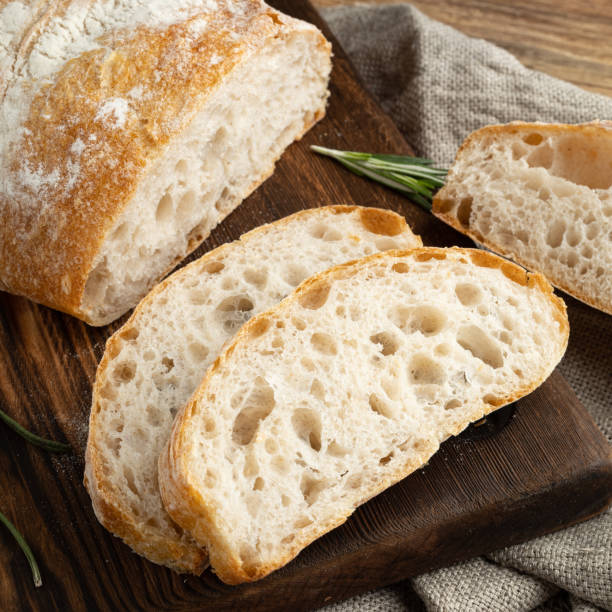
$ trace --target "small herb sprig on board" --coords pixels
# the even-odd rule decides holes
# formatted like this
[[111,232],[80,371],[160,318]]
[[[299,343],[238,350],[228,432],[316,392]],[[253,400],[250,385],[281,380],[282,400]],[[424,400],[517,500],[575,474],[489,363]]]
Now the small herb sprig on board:
[[26,557],[30,566],[35,587],[39,587],[42,586],[42,580],[39,568],[35,558],[29,546],[24,538],[11,521],[0,511],[0,522],[8,529],[15,539]]
[[61,453],[70,452],[71,448],[69,445],[57,442],[40,437],[32,433],[23,427],[0,409],[0,418],[4,423],[27,441],[34,445],[42,448],[48,451],[56,453]]
[[[0,409],[0,420],[31,444],[55,453],[65,453],[71,451],[71,446],[43,438],[27,430],[4,412]],[[33,553],[22,534],[18,530],[12,522],[0,511],[0,521],[9,531],[13,536],[26,557],[30,566],[35,587],[42,587],[42,580],[39,568]]]
[[403,193],[427,211],[431,211],[433,192],[443,185],[448,170],[433,167],[433,161],[428,159],[415,157],[387,154],[375,154],[360,152],[338,150],[312,145],[311,149],[320,154],[333,158],[358,175],[365,176]]

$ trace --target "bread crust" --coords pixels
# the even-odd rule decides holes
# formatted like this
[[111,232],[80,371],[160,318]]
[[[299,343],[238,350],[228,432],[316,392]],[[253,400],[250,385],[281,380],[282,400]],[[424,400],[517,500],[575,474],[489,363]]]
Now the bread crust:
[[[236,584],[258,580],[292,560],[305,546],[345,521],[352,512],[334,518],[323,524],[312,524],[285,549],[286,553],[269,563],[246,568],[231,551],[231,547],[224,541],[223,534],[215,528],[216,512],[214,501],[204,499],[193,482],[186,459],[190,452],[187,440],[191,419],[198,410],[198,405],[206,393],[208,382],[229,358],[238,345],[248,343],[250,337],[256,337],[277,313],[289,311],[295,303],[312,295],[335,280],[349,277],[362,269],[375,266],[377,262],[399,257],[409,256],[418,261],[434,258],[461,257],[469,258],[475,265],[500,269],[513,282],[536,289],[542,293],[553,308],[554,316],[558,322],[562,348],[552,361],[554,365],[541,377],[517,389],[510,395],[496,399],[493,403],[482,402],[478,405],[469,407],[468,418],[449,434],[456,435],[470,423],[505,405],[513,402],[534,390],[546,379],[565,351],[569,335],[569,325],[564,302],[554,294],[552,287],[540,273],[529,273],[519,266],[490,253],[473,249],[424,247],[408,251],[389,251],[336,266],[303,282],[293,294],[271,309],[253,318],[244,325],[207,372],[200,386],[189,402],[177,416],[171,436],[159,460],[159,483],[162,499],[171,517],[193,535],[196,540],[207,546],[213,571],[227,584]],[[424,465],[438,448],[438,444],[428,440],[419,453],[408,459],[398,470],[381,481],[356,504],[355,508]]]
[[[236,244],[250,239],[255,235],[265,233],[271,228],[281,227],[300,219],[318,215],[320,207],[300,211],[275,222],[260,226],[243,235],[236,242],[224,244],[185,266],[154,287],[135,309],[126,323],[107,340],[103,357],[98,367],[92,394],[92,407],[90,415],[84,481],[85,486],[91,498],[96,516],[102,525],[122,539],[136,552],[159,564],[169,567],[177,572],[199,574],[208,566],[208,556],[203,548],[194,542],[181,543],[174,539],[145,536],[139,525],[139,521],[106,475],[108,470],[104,462],[105,453],[98,442],[104,434],[97,420],[98,401],[104,396],[106,384],[111,385],[109,365],[122,343],[129,340],[130,335],[143,315],[166,289],[192,273],[192,269],[205,267],[208,262],[219,262]],[[366,230],[383,236],[391,236],[410,231],[405,219],[400,215],[389,210],[357,206],[336,205],[323,208],[339,216],[359,211],[360,220]],[[416,243],[422,244],[419,237],[415,236]]]
[[[536,130],[553,134],[561,134],[574,133],[588,139],[599,139],[603,136],[612,139],[612,121],[597,121],[581,124],[552,124],[515,121],[508,124],[486,126],[470,134],[462,144],[457,153],[455,160],[459,160],[464,153],[473,148],[478,148],[481,141],[484,137],[488,136],[494,139],[508,135]],[[511,253],[500,244],[492,242],[474,229],[465,227],[454,215],[445,212],[443,203],[447,198],[447,190],[444,186],[435,196],[433,200],[432,211],[434,215],[458,231],[464,234],[480,244],[504,256],[509,257],[518,264],[536,272],[543,273],[542,269],[514,253]],[[596,296],[586,295],[567,283],[561,278],[547,278],[554,286],[586,304],[604,312],[612,315],[612,302],[606,302]],[[451,167],[447,184],[453,179],[453,171]]]
[[[177,22],[161,28],[144,25],[108,31],[97,40],[99,48],[83,52],[65,63],[51,81],[40,85],[29,105],[20,138],[11,145],[7,158],[1,160],[4,174],[0,200],[3,223],[0,229],[0,286],[6,290],[73,315],[97,326],[108,322],[83,309],[84,288],[105,239],[154,161],[163,153],[173,138],[183,131],[232,71],[274,38],[302,30],[312,37],[316,47],[329,55],[331,47],[315,27],[286,16],[258,1],[242,2],[240,15],[224,0],[218,0],[219,10],[183,17],[177,13]],[[26,57],[38,39],[44,35],[50,13],[61,16],[69,13],[73,4],[65,0],[24,26],[23,41],[14,54]],[[100,113],[106,103],[118,99],[129,100],[130,108],[121,126]],[[273,172],[273,164],[253,182],[245,197]],[[323,107],[304,125],[302,133],[325,114]],[[178,261],[194,249],[204,237],[192,240]],[[202,18],[208,20],[206,29],[197,29]],[[3,92],[11,84],[10,75],[2,84]]]

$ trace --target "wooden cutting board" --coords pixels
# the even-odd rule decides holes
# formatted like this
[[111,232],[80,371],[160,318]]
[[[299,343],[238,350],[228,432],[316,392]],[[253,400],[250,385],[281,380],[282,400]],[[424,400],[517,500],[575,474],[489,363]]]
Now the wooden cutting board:
[[[69,441],[75,451],[71,456],[53,456],[29,445],[7,428],[0,426],[0,510],[13,519],[29,541],[41,565],[44,587],[34,589],[25,559],[6,530],[0,529],[0,610],[103,610],[144,609],[165,610],[308,609],[548,532],[596,514],[607,506],[612,488],[610,447],[558,372],[515,408],[499,410],[483,427],[472,427],[458,438],[449,440],[424,468],[358,509],[348,522],[308,547],[288,566],[258,583],[237,587],[224,586],[208,570],[200,578],[180,576],[142,559],[97,524],[82,479],[91,387],[106,339],[123,321],[98,329],[23,299],[0,293],[0,400],[2,408],[26,426],[44,436]],[[318,143],[338,148],[405,153],[410,150],[393,124],[364,91],[337,43],[328,117],[283,156],[274,175],[211,235],[196,256],[259,225],[304,208],[331,203],[353,203],[390,208],[403,214],[427,245],[469,245],[468,241],[399,195],[353,175],[331,161],[309,153],[308,145]],[[333,39],[314,10],[306,3],[281,0],[272,3],[283,11],[316,23]]]

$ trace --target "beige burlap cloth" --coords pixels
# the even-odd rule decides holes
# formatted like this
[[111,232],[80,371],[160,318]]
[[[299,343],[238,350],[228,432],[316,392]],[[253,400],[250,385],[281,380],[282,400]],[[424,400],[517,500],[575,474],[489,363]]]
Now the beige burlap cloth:
[[[565,82],[525,68],[509,53],[483,40],[472,39],[447,26],[428,18],[410,5],[340,7],[323,10],[323,14],[370,91],[393,118],[417,154],[433,158],[440,164],[449,164],[465,135],[484,125],[518,120],[560,122],[581,122],[596,119],[612,119],[612,99],[586,92]],[[325,611],[347,610],[388,611],[396,610],[477,611],[570,610],[584,612],[601,608],[612,610],[612,510],[569,529],[447,568],[329,607]],[[569,348],[559,368],[606,436],[612,441],[612,317],[590,308],[565,295],[571,326]]]

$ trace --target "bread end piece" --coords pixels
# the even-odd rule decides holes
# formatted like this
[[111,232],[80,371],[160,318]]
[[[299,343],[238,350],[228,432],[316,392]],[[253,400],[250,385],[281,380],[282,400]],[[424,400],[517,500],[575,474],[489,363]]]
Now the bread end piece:
[[432,211],[437,217],[482,245],[530,269],[544,274],[553,285],[587,304],[612,315],[612,166],[612,124],[608,121],[595,121],[590,123],[574,125],[514,122],[506,125],[487,126],[469,135],[460,148],[443,188],[434,197]]

